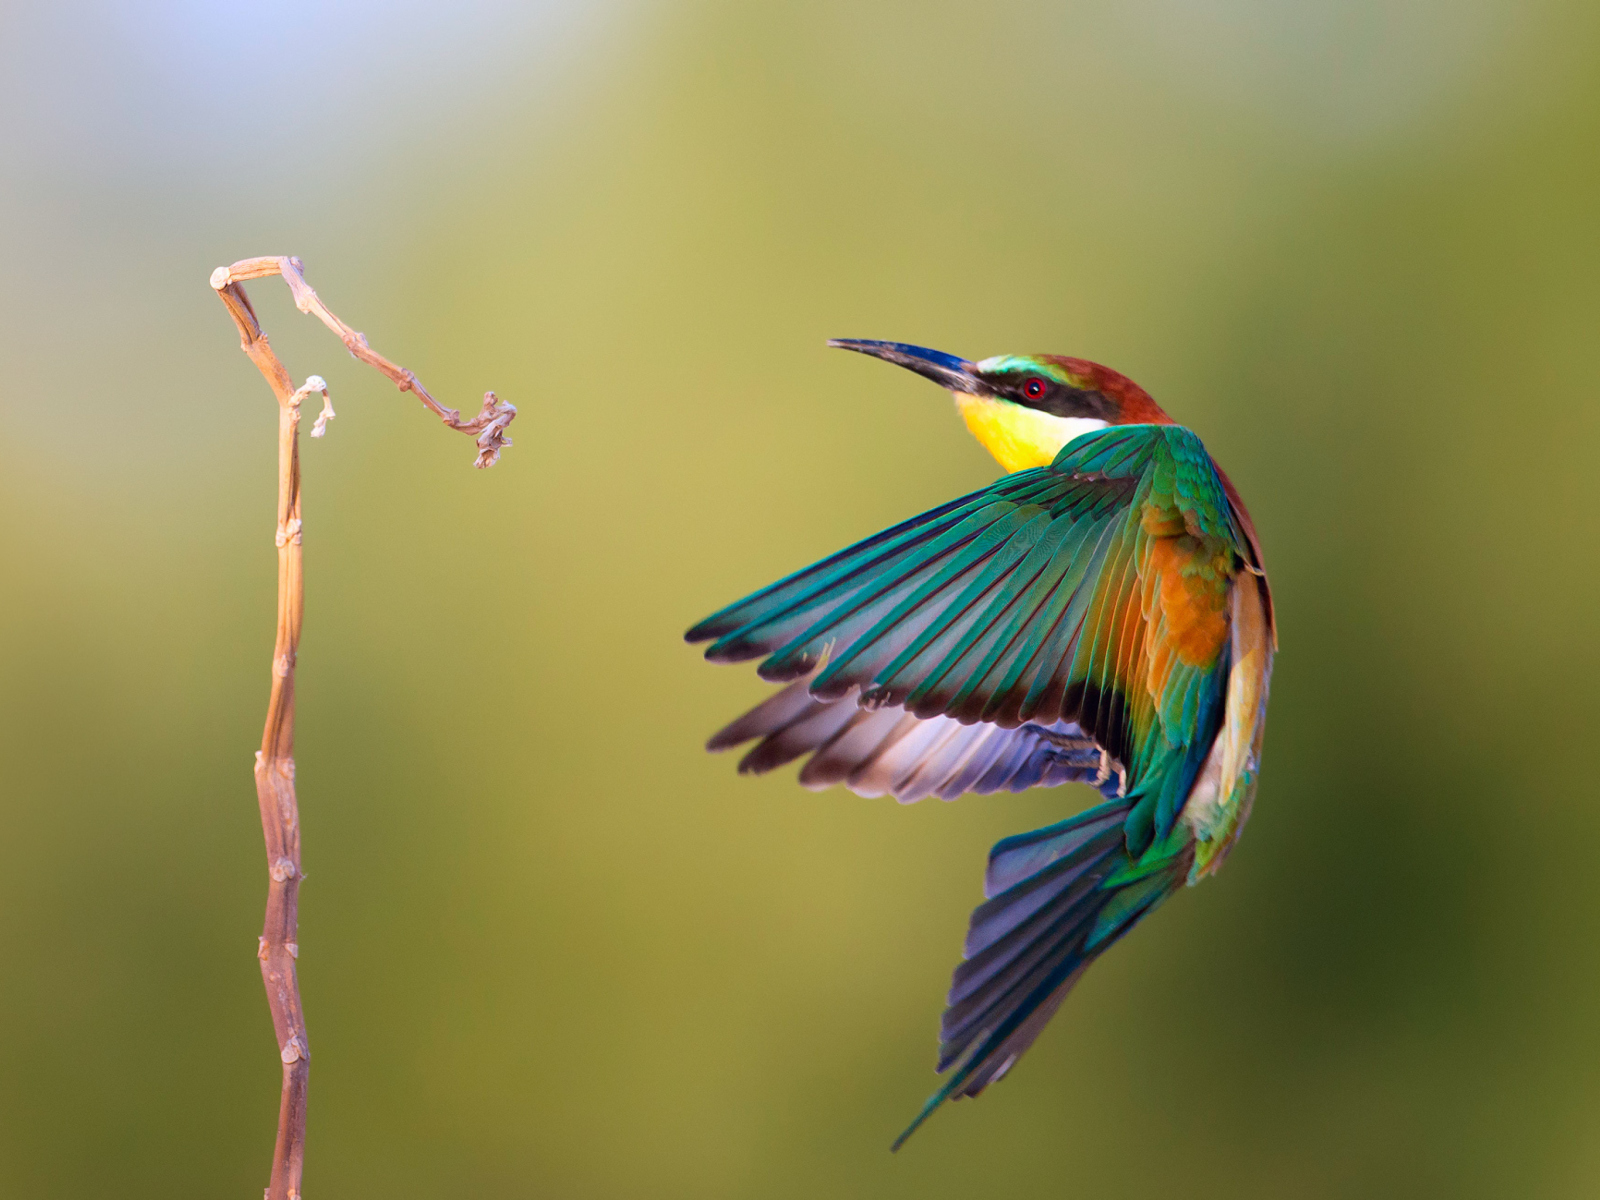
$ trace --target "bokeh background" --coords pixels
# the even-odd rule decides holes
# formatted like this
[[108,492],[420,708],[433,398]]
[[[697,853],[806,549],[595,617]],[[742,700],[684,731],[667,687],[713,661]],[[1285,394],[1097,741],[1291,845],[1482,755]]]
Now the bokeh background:
[[[1081,3],[182,3],[0,5],[0,1178],[7,1196],[252,1196],[265,1184],[280,1076],[254,953],[266,881],[250,768],[266,697],[273,620],[274,405],[206,282],[212,267],[253,254],[295,253],[332,307],[462,408],[490,387],[519,406],[514,448],[493,472],[262,281],[250,294],[292,373],[329,379],[339,420],[305,450],[308,596],[298,750],[305,851],[301,969],[314,1057],[307,1181],[313,1195],[528,1197],[1293,1196],[1593,1197],[1600,1187],[1600,892],[1596,888],[1596,453],[1600,448],[1600,9],[1582,0],[1103,0]],[[995,475],[939,393],[910,375],[823,347],[831,335],[905,339],[967,354],[1073,352],[1124,369],[1202,434],[1251,502],[1273,572],[1283,632],[1263,784],[1250,834],[1219,880],[1178,899],[1093,971],[1034,1051],[999,1088],[943,1112],[896,1157],[886,1146],[932,1088],[936,1022],[991,842],[1082,806],[1085,790],[898,805],[737,776],[700,741],[764,690],[747,670],[709,667],[678,639],[690,622],[757,585]]]

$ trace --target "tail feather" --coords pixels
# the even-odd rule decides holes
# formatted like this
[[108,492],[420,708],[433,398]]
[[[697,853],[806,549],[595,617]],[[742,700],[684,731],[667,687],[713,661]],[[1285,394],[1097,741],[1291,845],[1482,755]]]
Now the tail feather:
[[966,959],[955,971],[942,1023],[941,1070],[950,1067],[967,1049],[1013,1017],[1025,1016],[1043,1000],[1059,979],[1088,957],[1085,952],[1090,930],[1109,900],[1104,881],[1126,862],[1120,829],[1114,829],[1086,844],[1078,854],[1047,867],[1039,876],[1031,877],[982,906],[974,914]]
[[951,1071],[948,1078],[893,1146],[897,1149],[945,1100],[974,1096],[1003,1075],[1031,1045],[1089,965],[1176,890],[1186,878],[1194,850],[1184,831],[1164,839],[1136,860],[1128,853],[1125,824],[1139,799],[1129,795],[1106,802],[1067,821],[999,842],[991,853],[985,889],[990,899],[973,912],[963,962],[955,971],[943,1020],[939,1072]]
[[997,1029],[1005,1029],[1012,1020],[1023,1017],[1050,995],[1059,980],[1087,960],[1082,950],[1089,914],[1077,914],[1050,922],[1044,929],[1027,931],[1028,939],[1013,947],[989,975],[975,983],[970,994],[946,1008],[941,1024],[941,1052],[938,1069],[949,1069],[975,1044],[986,1041],[998,1047]]
[[897,1152],[910,1137],[946,1100],[978,1095],[990,1084],[1002,1078],[1016,1061],[1030,1046],[1057,1010],[1088,964],[1084,963],[1072,974],[1060,983],[1048,997],[980,1063],[976,1054],[970,1058],[971,1072],[959,1071],[928,1099],[913,1121],[891,1144],[891,1152]]
[[[964,974],[1000,949],[1003,942],[1023,931],[1022,927],[1048,906],[1064,908],[1072,905],[1073,899],[1062,895],[1076,884],[1088,889],[1098,883],[1101,876],[1090,874],[1095,858],[1067,864],[1048,873],[1045,877],[1027,880],[1027,889],[1019,887],[1017,895],[1003,895],[980,906],[973,912],[963,953],[967,961],[959,971]],[[1101,853],[1112,848],[1101,846],[1101,840],[1120,839],[1120,830],[1113,830],[1101,835],[1093,845]]]
[[994,898],[1071,854],[1107,830],[1121,828],[1131,808],[1128,800],[1116,799],[1087,810],[1070,819],[1033,831],[1005,838],[995,845],[991,851],[984,883],[985,897]]
[[1064,888],[1052,889],[1045,903],[1023,917],[959,966],[955,972],[941,1026],[946,1045],[942,1066],[958,1056],[964,1047],[952,1044],[991,1009],[1004,1003],[1017,985],[1038,974],[1041,963],[1072,951],[1075,935],[1097,915],[1091,901],[1101,879],[1083,869],[1074,873]]

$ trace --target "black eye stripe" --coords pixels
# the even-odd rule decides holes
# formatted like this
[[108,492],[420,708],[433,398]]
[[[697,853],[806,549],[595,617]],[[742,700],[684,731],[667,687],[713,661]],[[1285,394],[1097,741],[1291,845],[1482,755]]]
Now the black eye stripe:
[[994,384],[998,393],[1026,406],[1051,415],[1070,418],[1087,417],[1104,420],[1114,420],[1118,410],[1114,402],[1099,391],[1070,386],[1038,376],[1027,376],[1018,381],[1014,376],[1001,384],[997,379]]

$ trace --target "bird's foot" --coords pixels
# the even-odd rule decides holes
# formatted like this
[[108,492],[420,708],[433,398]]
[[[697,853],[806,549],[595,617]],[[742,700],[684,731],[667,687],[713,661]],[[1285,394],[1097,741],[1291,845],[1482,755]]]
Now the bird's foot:
[[1114,772],[1118,778],[1118,785],[1116,794],[1119,798],[1126,794],[1126,769],[1102,748],[1099,752],[1099,765],[1096,777],[1093,781],[1093,786],[1100,788],[1110,779]]
[[1041,725],[1030,723],[1022,726],[1021,730],[1031,734],[1046,742],[1058,750],[1099,752],[1098,744],[1092,739],[1081,734],[1068,734],[1055,731]]

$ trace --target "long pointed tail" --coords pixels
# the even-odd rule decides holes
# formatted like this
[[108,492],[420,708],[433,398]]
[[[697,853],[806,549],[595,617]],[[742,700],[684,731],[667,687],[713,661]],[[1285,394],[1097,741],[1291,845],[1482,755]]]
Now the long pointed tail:
[[947,1099],[975,1096],[1000,1077],[1026,1051],[1087,967],[1185,882],[1194,846],[1182,825],[1135,860],[1128,855],[1124,826],[1136,798],[1122,797],[1090,809],[1069,820],[999,842],[991,852],[984,888],[988,901],[973,912],[962,963],[955,971],[943,1022],[939,1071],[953,1073],[891,1147],[895,1150]]

